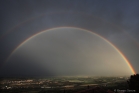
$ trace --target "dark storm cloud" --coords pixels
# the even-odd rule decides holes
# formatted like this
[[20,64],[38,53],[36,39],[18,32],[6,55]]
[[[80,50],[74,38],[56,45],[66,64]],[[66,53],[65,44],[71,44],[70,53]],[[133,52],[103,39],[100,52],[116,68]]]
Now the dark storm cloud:
[[[86,14],[90,14],[94,16],[97,16],[101,18],[112,22],[117,24],[118,25],[126,26],[126,24],[128,28],[130,24],[134,25],[138,24],[135,22],[139,22],[138,19],[139,14],[138,11],[139,6],[138,5],[138,1],[111,1],[85,0],[79,1],[81,0],[74,0],[76,1],[70,0],[62,0],[58,1],[48,0],[40,0],[42,1],[35,0],[31,1],[33,0],[28,1],[28,0],[23,1],[21,0],[7,1],[3,0],[1,4],[1,13],[2,25],[3,25],[7,24],[5,29],[8,30],[7,28],[10,28],[24,21],[33,17],[40,16],[38,15],[54,12],[58,12],[62,11],[71,12],[81,12]],[[68,18],[72,18],[69,14]],[[3,26],[0,28],[4,28],[6,26]],[[3,31],[2,29],[1,33]],[[6,24],[3,24],[4,23]],[[10,27],[7,27],[8,26]]]
[[[2,38],[0,38],[0,59],[1,63],[5,63],[4,62],[11,52],[23,41],[32,35],[40,31],[51,28],[55,27],[64,26],[70,26],[79,27],[94,31],[95,32],[101,35],[106,38],[114,44],[122,51],[132,64],[135,68],[138,73],[139,71],[137,65],[136,65],[139,60],[138,56],[139,54],[138,50],[139,51],[137,43],[138,43],[139,39],[138,34],[139,36],[139,26],[138,28],[139,22],[139,11],[138,13],[139,5],[139,1],[136,0],[132,1],[128,0],[124,1],[117,0],[113,1],[108,0],[102,1],[104,0],[57,0],[59,1],[53,0],[19,0],[15,0],[11,1],[7,0],[1,0],[0,3],[0,36],[2,36]],[[129,36],[125,35],[126,31],[127,34],[128,32]],[[7,34],[5,34],[9,31],[12,31]],[[125,32],[121,30],[124,29]]]

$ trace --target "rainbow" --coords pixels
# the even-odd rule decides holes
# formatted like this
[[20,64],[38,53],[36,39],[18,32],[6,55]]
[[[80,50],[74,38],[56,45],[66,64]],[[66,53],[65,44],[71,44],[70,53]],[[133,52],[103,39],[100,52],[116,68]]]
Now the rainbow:
[[109,41],[105,38],[101,36],[96,33],[92,32],[92,31],[81,28],[75,27],[57,27],[53,28],[41,31],[31,36],[25,40],[14,49],[6,60],[7,62],[11,56],[23,45],[32,38],[47,31],[56,30],[54,29],[63,28],[71,28],[80,29],[86,31],[95,35],[103,39],[104,40],[116,50],[123,59],[124,59],[132,73],[135,74],[136,74],[136,73],[129,61],[119,49]]

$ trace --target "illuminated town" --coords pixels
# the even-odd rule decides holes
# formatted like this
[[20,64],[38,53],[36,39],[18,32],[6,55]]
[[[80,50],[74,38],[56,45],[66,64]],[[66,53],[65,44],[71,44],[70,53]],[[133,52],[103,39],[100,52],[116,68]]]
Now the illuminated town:
[[[104,90],[107,91],[112,91],[106,93],[114,93],[115,89],[127,89],[128,85],[127,84],[128,77],[90,77],[86,76],[82,77],[81,76],[75,77],[70,77],[66,76],[68,77],[56,77],[38,78],[5,78],[1,78],[0,85],[0,87],[2,91],[2,93],[15,93],[13,92],[20,93],[80,93],[80,91],[88,89],[90,89],[94,88],[99,87]],[[100,93],[98,92],[93,92],[96,93]],[[84,93],[83,91],[82,93]]]

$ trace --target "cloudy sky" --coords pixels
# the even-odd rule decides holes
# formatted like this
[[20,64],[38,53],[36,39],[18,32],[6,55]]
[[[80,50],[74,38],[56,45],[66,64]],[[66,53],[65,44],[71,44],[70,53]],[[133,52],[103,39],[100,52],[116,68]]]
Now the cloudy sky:
[[[132,74],[129,67],[125,61],[117,51],[117,49],[121,51],[130,63],[134,69],[136,73],[139,73],[139,56],[138,58],[139,52],[139,11],[138,13],[139,5],[139,1],[135,0],[134,1],[126,0],[127,1],[121,0],[111,0],[113,1],[107,0],[57,0],[59,1],[53,0],[11,0],[13,1],[5,0],[0,0],[0,13],[1,11],[0,20],[0,76],[38,76],[61,75],[115,75],[123,75]],[[35,34],[41,32],[44,31],[43,33]],[[115,47],[111,46],[114,45]]]

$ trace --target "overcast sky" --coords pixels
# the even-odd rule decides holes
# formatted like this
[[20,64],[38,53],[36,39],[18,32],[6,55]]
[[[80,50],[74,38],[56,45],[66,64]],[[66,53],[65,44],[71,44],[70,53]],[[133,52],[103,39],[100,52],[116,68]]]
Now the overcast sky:
[[[11,0],[13,1],[5,0],[1,0],[0,3],[0,38],[0,65],[1,71],[0,69],[1,76],[26,75],[30,75],[30,73],[33,73],[32,75],[46,75],[44,76],[51,75],[74,75],[87,73],[88,74],[101,75],[103,72],[96,71],[92,69],[92,73],[85,69],[83,71],[79,71],[79,73],[75,71],[76,66],[74,67],[72,65],[77,65],[82,64],[78,67],[82,68],[82,66],[86,64],[82,63],[85,61],[94,63],[101,64],[100,59],[103,60],[104,52],[97,51],[97,55],[93,52],[87,52],[94,49],[99,50],[100,43],[105,45],[100,46],[105,46],[103,51],[105,50],[110,51],[110,45],[106,43],[103,39],[94,35],[90,36],[87,32],[83,34],[84,31],[77,31],[74,29],[68,32],[68,28],[63,30],[64,29],[53,31],[48,33],[42,34],[33,39],[28,41],[22,47],[18,48],[16,52],[11,56],[10,60],[6,62],[6,60],[17,47],[20,44],[28,38],[37,33],[45,30],[60,27],[71,27],[82,28],[93,32],[105,38],[119,49],[123,53],[137,73],[139,73],[139,56],[138,58],[139,52],[139,11],[138,13],[139,5],[139,0],[130,1],[132,0],[104,0],[56,0]],[[47,60],[47,64],[52,65],[58,59],[60,63],[62,59],[57,53],[65,54],[65,59],[63,60],[70,59],[76,59],[74,60],[69,60],[64,64],[70,65],[74,68],[72,70],[68,68],[67,72],[60,72],[63,70],[58,70],[60,66],[45,66],[44,61],[41,59]],[[88,54],[96,56],[100,53],[101,57],[97,59],[90,57],[86,56]],[[107,55],[118,55],[113,48],[113,52],[108,53]],[[23,73],[26,65],[27,66],[26,71],[30,69],[29,73]],[[73,57],[72,51],[76,52],[77,58]],[[112,65],[119,65],[114,60]],[[93,66],[94,68],[98,67],[102,68],[100,64],[99,66]],[[130,74],[130,70],[129,73],[123,71],[123,73]],[[38,71],[39,74],[35,74],[35,71]],[[65,49],[65,51],[61,52],[61,49]],[[5,75],[5,71],[10,72]],[[77,64],[71,64],[72,61]],[[57,68],[52,70],[51,67]],[[44,52],[45,48],[48,52]],[[120,60],[120,56],[116,59]],[[3,66],[7,63],[7,67]],[[24,68],[16,68],[22,66]],[[108,75],[112,75],[110,71]],[[99,62],[95,61],[92,60],[99,60]],[[27,65],[27,60],[30,64]],[[124,67],[124,62],[120,64],[123,65]],[[79,41],[83,43],[78,44]],[[41,53],[39,58],[39,54],[36,53]],[[65,69],[64,65],[61,66]],[[38,45],[32,45],[36,43]],[[63,47],[65,48],[57,48],[59,47]],[[40,48],[42,50],[36,50]],[[45,54],[50,56],[44,56]],[[113,71],[117,71],[114,68]],[[68,72],[69,70],[69,74],[65,74]],[[78,57],[82,56],[81,59]],[[53,47],[54,45],[57,49]],[[125,65],[125,70],[127,67]],[[84,47],[86,47],[84,51]],[[109,69],[105,69],[106,71]],[[43,70],[47,70],[46,72]],[[43,47],[46,46],[46,48]],[[38,62],[41,61],[41,63]]]

